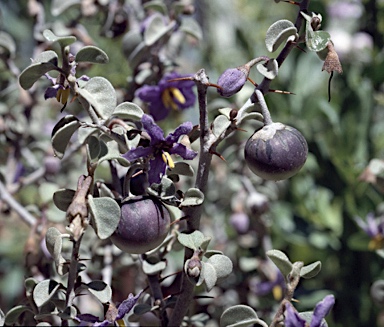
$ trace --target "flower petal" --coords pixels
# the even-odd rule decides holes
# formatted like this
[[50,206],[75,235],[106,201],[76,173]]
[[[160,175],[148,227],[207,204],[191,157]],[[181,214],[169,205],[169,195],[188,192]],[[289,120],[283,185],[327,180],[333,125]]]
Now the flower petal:
[[121,303],[118,307],[118,313],[116,317],[116,320],[122,319],[127,313],[129,313],[134,306],[137,302],[139,298],[142,293],[142,291],[135,296],[132,295],[134,294],[129,294],[128,298]]
[[191,160],[195,158],[197,154],[198,153],[190,149],[188,149],[185,145],[178,143],[177,143],[170,149],[169,153],[172,154],[176,154],[187,160]]
[[129,150],[129,151],[122,155],[124,158],[131,162],[141,157],[145,157],[150,155],[153,153],[153,149],[149,147],[145,148],[141,146],[134,149]]
[[145,85],[136,90],[135,95],[135,96],[139,98],[143,101],[153,103],[151,102],[156,102],[161,101],[161,91],[159,86],[155,85],[153,86]]
[[317,304],[314,310],[311,322],[310,327],[320,327],[322,321],[332,308],[335,302],[335,299],[333,295],[327,295],[324,299]]
[[171,110],[165,106],[161,100],[160,100],[156,102],[152,102],[149,106],[149,111],[155,121],[159,121],[165,119],[168,115]]
[[166,164],[162,158],[161,154],[160,156],[157,156],[151,160],[150,161],[149,163],[150,167],[148,173],[148,179],[149,185],[153,184],[154,183],[160,183],[161,179],[161,177],[165,174],[166,168]]
[[178,126],[174,132],[169,134],[165,139],[168,144],[172,145],[172,144],[177,142],[179,139],[181,135],[185,135],[189,133],[193,128],[193,124],[190,122],[185,122]]
[[164,133],[162,129],[155,123],[153,118],[149,115],[145,114],[142,117],[141,121],[143,125],[143,127],[151,138],[151,142],[150,143],[151,145],[155,145],[160,142],[164,140]]
[[285,327],[305,327],[305,320],[301,318],[298,314],[294,309],[291,303],[288,303],[286,307],[285,315],[285,319],[284,324],[285,322]]

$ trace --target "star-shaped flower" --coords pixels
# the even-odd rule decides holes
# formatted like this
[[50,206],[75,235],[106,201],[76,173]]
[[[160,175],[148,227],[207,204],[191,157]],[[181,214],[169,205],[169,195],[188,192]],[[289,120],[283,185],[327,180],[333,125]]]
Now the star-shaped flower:
[[191,122],[186,122],[177,127],[175,131],[164,138],[164,132],[154,121],[150,115],[144,114],[141,120],[144,130],[147,132],[151,139],[148,147],[139,146],[138,148],[132,149],[122,156],[131,162],[142,157],[147,157],[151,159],[149,163],[148,180],[149,184],[160,182],[161,178],[165,173],[167,165],[172,169],[174,164],[170,156],[172,154],[176,154],[187,160],[191,160],[196,157],[197,153],[178,142],[180,137],[180,136],[188,134],[192,130],[193,126]]
[[384,247],[384,221],[382,217],[376,218],[373,213],[369,213],[366,217],[365,221],[359,217],[355,217],[355,220],[358,225],[371,239],[368,246],[370,250],[375,250],[380,249]]
[[[322,327],[322,323],[325,316],[329,313],[333,306],[335,302],[334,295],[327,295],[324,299],[317,304],[313,312],[311,320],[309,327]],[[285,320],[285,327],[306,327],[306,320],[301,317],[293,307],[291,303],[288,303],[286,307]]]
[[190,80],[186,80],[170,81],[174,79],[189,77],[188,75],[181,75],[175,72],[172,72],[165,75],[164,76],[157,85],[144,85],[136,91],[135,95],[142,100],[149,103],[149,112],[157,122],[158,121],[166,118],[171,110],[175,110],[186,109],[194,105],[196,98],[193,89],[195,83]]

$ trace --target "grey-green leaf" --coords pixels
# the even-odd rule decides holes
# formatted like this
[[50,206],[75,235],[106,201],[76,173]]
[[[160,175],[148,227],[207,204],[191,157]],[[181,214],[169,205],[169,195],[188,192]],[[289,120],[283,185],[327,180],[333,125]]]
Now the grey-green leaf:
[[47,29],[43,31],[43,36],[50,42],[58,42],[62,48],[63,47],[68,46],[76,41],[76,37],[72,36],[56,36],[52,31]]
[[68,115],[64,117],[57,123],[52,132],[52,137],[51,142],[56,156],[61,159],[63,157],[68,144],[74,132],[81,126],[80,121],[76,117],[71,115]]
[[210,263],[214,268],[216,272],[217,278],[224,278],[228,276],[232,272],[233,266],[232,262],[227,256],[219,254],[216,254],[212,256],[207,260],[207,263]]
[[266,33],[265,43],[268,51],[273,52],[277,50],[277,48],[291,36],[297,34],[297,29],[291,21],[287,20],[279,20],[270,26]]
[[75,59],[76,62],[86,62],[104,64],[109,62],[109,60],[108,56],[104,51],[97,47],[93,46],[85,46],[77,52]]
[[33,293],[33,297],[36,305],[38,307],[40,307],[51,299],[56,293],[61,286],[62,285],[53,280],[43,280],[35,286]]
[[144,41],[146,46],[151,46],[162,39],[163,37],[175,27],[176,22],[174,21],[167,25],[165,24],[163,16],[159,14],[154,14],[152,19],[149,24],[144,33]]
[[53,0],[51,4],[51,12],[53,16],[57,16],[61,14],[70,7],[74,5],[79,5],[81,4],[81,0],[64,0],[66,1],[60,0]]
[[270,250],[266,252],[266,255],[270,258],[285,277],[290,273],[293,267],[293,265],[289,259],[282,251],[276,250]]
[[246,305],[237,305],[230,307],[223,312],[220,319],[220,327],[246,327],[251,326],[258,322],[259,320],[258,316],[254,309]]
[[200,205],[203,203],[204,199],[204,195],[199,189],[195,188],[190,188],[185,192],[183,200],[180,205],[182,207],[191,206],[195,206]]
[[165,5],[163,1],[156,0],[152,0],[152,1],[145,2],[143,5],[143,8],[147,10],[151,10],[156,11],[164,15],[166,15],[168,11],[167,12],[167,8]]
[[116,107],[113,112],[113,116],[120,118],[125,120],[140,121],[144,113],[142,109],[137,105],[135,103],[129,102],[123,102]]
[[75,194],[75,191],[70,189],[60,189],[53,194],[53,201],[57,208],[65,212],[66,212],[68,208],[72,201]]
[[265,64],[258,64],[257,67],[258,70],[262,75],[271,80],[275,78],[278,74],[278,64],[276,60],[275,59],[271,59]]
[[3,50],[0,49],[0,55],[2,55],[6,54],[7,56],[8,57],[13,58],[15,54],[16,50],[16,44],[10,34],[6,33],[7,32],[0,31],[0,47],[2,47],[5,49]]
[[171,175],[173,174],[187,176],[191,177],[194,175],[194,171],[192,167],[188,164],[184,162],[175,162],[175,164],[174,168],[170,169],[169,167],[167,170],[167,175]]
[[313,31],[309,23],[307,23],[306,42],[307,47],[312,51],[318,52],[326,48],[327,45],[331,38],[329,33],[325,31]]
[[218,278],[216,272],[215,267],[208,262],[202,262],[202,267],[201,271],[197,285],[202,285],[200,284],[204,281],[206,288],[208,292],[212,290],[216,283]]
[[88,200],[89,205],[92,215],[92,223],[96,233],[100,239],[105,239],[111,236],[116,229],[119,223],[120,219],[120,208],[117,202],[113,199],[108,197],[94,198],[89,195]]
[[200,248],[203,243],[207,242],[211,239],[210,237],[206,237],[199,231],[194,231],[193,233],[189,234],[183,233],[179,233],[178,236],[178,241],[184,246],[189,248],[193,250],[196,250]]
[[11,326],[15,324],[20,316],[22,314],[26,311],[29,311],[33,313],[32,309],[29,307],[25,305],[19,305],[10,309],[5,316],[5,324]]
[[[312,319],[313,313],[312,311],[311,311],[308,311],[304,312],[299,312],[299,316],[305,320],[309,325]],[[322,319],[320,326],[321,327],[328,327],[328,325],[325,319]]]
[[144,260],[142,266],[143,272],[147,275],[154,275],[161,272],[162,271],[166,268],[166,262],[164,261],[160,261],[154,264],[149,263],[148,261]]
[[227,116],[223,115],[218,115],[214,120],[212,126],[212,131],[214,135],[218,138],[221,134],[227,130],[227,129],[231,124],[231,123]]
[[109,302],[112,296],[112,291],[109,285],[102,281],[93,281],[87,284],[86,285],[86,286],[91,294],[93,294],[101,303],[105,303]]
[[51,255],[54,256],[54,254],[55,244],[58,242],[62,243],[62,235],[60,231],[56,228],[54,227],[50,227],[47,231],[45,236],[45,240],[47,248]]
[[19,76],[19,82],[21,87],[25,90],[26,90],[30,89],[37,80],[46,73],[52,70],[58,70],[58,67],[50,62],[45,62],[41,63],[35,63],[27,67],[23,70]]
[[114,110],[116,106],[117,99],[115,90],[110,82],[106,79],[99,76],[97,76],[92,78],[85,84],[83,88],[79,88],[78,93],[83,97],[90,103],[97,113],[102,119],[106,119],[110,117]]
[[193,36],[195,38],[200,41],[203,39],[203,33],[201,27],[194,18],[186,16],[182,18],[180,29],[182,31],[189,35]]
[[317,261],[309,265],[302,267],[300,271],[300,276],[306,279],[312,278],[314,277],[320,272],[321,268],[322,265],[320,261]]
[[164,176],[159,184],[152,184],[147,190],[149,194],[154,196],[159,197],[164,200],[170,199],[174,197],[176,192],[176,188],[172,180]]

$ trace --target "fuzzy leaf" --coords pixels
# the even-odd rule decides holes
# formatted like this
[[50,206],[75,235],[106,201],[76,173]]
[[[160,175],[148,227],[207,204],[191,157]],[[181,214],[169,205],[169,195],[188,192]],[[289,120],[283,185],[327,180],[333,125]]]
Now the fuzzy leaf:
[[81,125],[79,121],[76,117],[71,115],[67,115],[60,120],[55,126],[52,132],[52,136],[51,140],[54,152],[57,157],[61,159],[63,157],[68,144],[73,134]]
[[262,75],[271,80],[275,78],[278,74],[278,64],[276,60],[275,59],[271,59],[265,64],[258,64],[257,67],[258,70]]
[[95,296],[101,303],[106,303],[110,301],[112,296],[112,291],[109,285],[102,281],[96,280],[98,281],[93,281],[87,284],[86,285],[86,286],[91,294]]
[[266,33],[265,43],[268,51],[273,52],[277,50],[277,48],[291,36],[297,34],[297,29],[291,21],[287,20],[279,20],[270,26]]
[[111,236],[116,229],[119,223],[121,214],[119,204],[113,199],[108,197],[94,198],[90,195],[88,197],[88,202],[92,215],[92,223],[96,233],[100,239],[106,239]]
[[256,324],[259,320],[257,313],[250,307],[246,305],[236,305],[231,307],[230,307],[223,312],[220,319],[220,327],[247,327]]
[[212,129],[213,134],[218,138],[221,134],[227,130],[227,129],[231,124],[230,120],[224,115],[219,115],[214,119]]
[[314,277],[320,272],[321,268],[322,265],[320,261],[317,261],[309,265],[302,267],[300,271],[300,276],[306,279],[312,278]]
[[203,203],[204,199],[204,195],[199,189],[195,188],[190,188],[185,192],[183,200],[180,205],[181,207],[192,206],[200,205]]
[[70,189],[60,189],[53,194],[53,201],[57,208],[65,212],[66,212],[68,208],[72,201],[75,194],[75,191]]
[[159,14],[154,14],[154,16],[150,22],[144,33],[144,41],[146,46],[151,46],[162,39],[163,37],[175,27],[175,23],[171,23],[168,25],[165,24],[163,16]]
[[19,305],[10,309],[5,316],[5,317],[4,321],[6,325],[11,326],[13,326],[17,321],[21,314],[22,314],[27,311],[33,312],[31,308],[25,305]]
[[64,0],[66,1],[60,0],[52,0],[51,7],[51,12],[53,16],[57,16],[61,14],[70,7],[74,5],[79,5],[81,4],[81,0]]
[[161,180],[160,184],[153,183],[147,190],[149,194],[154,196],[159,197],[164,200],[170,199],[174,197],[176,192],[176,188],[174,184],[171,179],[164,177]]
[[2,47],[5,49],[3,50],[0,49],[0,55],[2,55],[6,54],[7,57],[13,58],[15,55],[16,49],[16,45],[14,40],[11,36],[11,35],[5,32],[1,31],[0,32],[0,47]]
[[40,307],[44,304],[48,302],[56,293],[61,286],[62,285],[53,280],[43,280],[35,286],[33,293],[33,298],[37,307]]
[[212,289],[215,285],[217,281],[217,276],[216,272],[215,267],[208,262],[200,262],[202,263],[202,267],[201,272],[199,278],[199,280],[196,285],[198,286],[202,284],[204,282],[206,286],[206,288],[208,292],[212,290]]
[[45,62],[41,63],[36,63],[29,66],[24,69],[19,76],[19,82],[21,87],[25,90],[26,90],[30,89],[37,80],[46,73],[52,70],[58,70],[58,67],[50,62]]
[[293,267],[293,265],[290,261],[288,257],[281,251],[277,250],[270,250],[266,252],[267,256],[270,258],[285,277],[290,273]]
[[151,10],[156,11],[164,15],[168,14],[167,13],[167,8],[164,3],[165,2],[157,0],[154,0],[146,2],[143,4],[143,8],[147,10]]
[[137,105],[135,103],[129,102],[123,102],[116,107],[113,112],[113,116],[120,118],[125,120],[140,121],[144,113],[142,109]]
[[88,152],[91,162],[96,162],[98,159],[99,155],[101,151],[101,143],[97,137],[91,135],[91,136],[87,138],[87,146]]
[[178,240],[182,245],[191,249],[194,250],[201,248],[202,244],[209,242],[211,238],[210,237],[206,237],[199,231],[194,231],[193,233],[189,234],[183,233],[179,233],[178,236]]
[[199,41],[203,39],[203,33],[201,27],[196,21],[194,18],[186,16],[185,18],[184,16],[181,22],[180,30],[189,35],[195,38]]
[[58,42],[62,48],[63,47],[68,46],[76,41],[76,37],[72,36],[56,36],[52,31],[47,29],[43,31],[43,36],[50,42]]
[[171,169],[168,167],[167,171],[167,175],[173,175],[173,174],[177,175],[190,176],[190,177],[194,175],[194,171],[192,167],[188,164],[184,162],[175,162],[175,167]]
[[108,56],[104,51],[97,47],[93,46],[85,46],[77,52],[75,59],[76,62],[86,62],[104,64],[109,62],[109,60]]
[[232,262],[227,256],[219,254],[216,254],[212,256],[207,260],[207,263],[211,264],[214,268],[215,269],[217,278],[224,278],[228,276],[232,272],[233,266]]
[[306,42],[307,47],[312,51],[318,52],[326,48],[328,43],[329,42],[331,38],[329,33],[325,31],[313,31],[309,23],[307,23]]
[[101,118],[106,119],[112,114],[116,106],[117,99],[115,90],[110,82],[106,79],[102,77],[97,76],[90,79],[84,86],[78,90],[79,94],[87,100],[90,105],[94,108],[97,113]]
[[143,272],[147,275],[154,275],[161,272],[162,271],[166,268],[166,262],[164,261],[160,261],[155,264],[152,264],[145,260],[144,259],[142,266]]
[[62,243],[62,235],[60,231],[56,228],[54,227],[50,227],[47,231],[45,236],[45,240],[47,248],[51,255],[54,257],[55,253],[54,255],[55,244],[58,242]]

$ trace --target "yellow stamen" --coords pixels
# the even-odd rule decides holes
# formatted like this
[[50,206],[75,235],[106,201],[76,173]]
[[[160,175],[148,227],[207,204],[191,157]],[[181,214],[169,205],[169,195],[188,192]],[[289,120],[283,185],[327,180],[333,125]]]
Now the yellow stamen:
[[371,239],[368,245],[368,248],[371,250],[376,250],[383,249],[384,247],[384,237],[381,235],[376,235],[375,237]]
[[125,327],[126,326],[124,320],[122,319],[120,319],[116,321],[118,325],[118,326],[123,327]]
[[67,88],[66,89],[62,91],[61,102],[62,104],[66,104],[68,100],[70,94],[70,90],[71,89]]
[[178,105],[175,101],[175,100],[179,101],[177,102],[183,104],[187,101],[186,100],[184,96],[180,90],[174,87],[170,87],[170,88],[165,89],[162,94],[162,101],[165,107],[169,109],[177,110],[178,109]]
[[173,169],[175,166],[174,162],[169,153],[165,151],[165,152],[162,153],[162,158],[165,163],[169,166],[169,168]]
[[59,89],[57,92],[56,98],[58,102],[60,102],[62,91],[62,89]]
[[283,291],[281,286],[277,285],[273,287],[272,292],[273,296],[276,301],[280,301],[283,297]]

